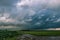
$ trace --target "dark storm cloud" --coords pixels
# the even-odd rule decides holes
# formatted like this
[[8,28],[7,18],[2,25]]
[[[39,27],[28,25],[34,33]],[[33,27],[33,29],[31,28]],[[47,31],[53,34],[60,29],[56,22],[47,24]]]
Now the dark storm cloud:
[[19,0],[0,0],[0,6],[14,6],[12,5],[18,1]]
[[[5,24],[9,24],[10,23],[14,25],[14,24],[17,24],[19,25],[22,24],[22,27],[24,29],[26,28],[26,29],[38,29],[39,28],[39,29],[42,29],[42,28],[49,28],[49,27],[53,27],[54,26],[54,27],[57,26],[57,25],[55,25],[57,21],[57,24],[60,24],[60,23],[58,23],[58,22],[60,22],[60,6],[59,5],[60,4],[60,1],[59,0],[57,1],[57,0],[30,0],[30,1],[29,0],[22,0],[20,1],[20,0],[0,0],[0,22],[2,22],[3,21],[3,24],[5,22]],[[51,21],[53,21],[53,23],[50,24]],[[48,24],[46,25],[46,23]],[[60,25],[58,25],[59,27]],[[8,15],[8,16],[5,16]],[[59,19],[59,20],[58,20]],[[49,22],[48,21],[49,21]],[[25,24],[24,24],[25,23]],[[53,24],[53,25],[52,25]],[[21,26],[20,27],[21,27]],[[47,27],[46,27],[47,26]],[[49,27],[48,26],[49,26]]]

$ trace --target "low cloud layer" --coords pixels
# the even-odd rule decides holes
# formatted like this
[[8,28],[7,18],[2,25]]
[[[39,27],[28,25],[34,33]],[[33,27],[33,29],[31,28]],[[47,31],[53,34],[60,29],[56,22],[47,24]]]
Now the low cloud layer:
[[[46,21],[53,21],[53,26],[55,25],[54,23],[60,24],[60,23],[57,22],[60,22],[60,0],[0,0],[0,22],[3,22],[3,23],[24,24],[25,26],[22,27],[22,28],[25,28],[26,25],[26,29],[31,28],[32,29],[32,28],[37,28],[37,27],[35,27],[37,24],[38,28],[41,28],[41,26],[39,25],[44,24],[43,22],[45,22],[45,19]],[[49,23],[47,26],[49,26],[50,29],[50,26],[49,25],[51,25],[52,23],[50,24],[50,22]],[[33,24],[33,26],[30,26],[31,25]],[[48,17],[47,15],[49,15]],[[37,19],[38,17],[39,19]],[[38,22],[37,20],[39,20]],[[46,18],[43,17],[46,17]],[[45,28],[45,27],[42,27]],[[27,27],[27,26],[29,26]],[[51,27],[53,27],[51,26]],[[36,19],[35,19],[36,18]],[[51,18],[51,19],[50,19]],[[35,26],[34,25],[35,25]],[[46,26],[46,25],[45,25]],[[56,26],[57,26],[57,25]],[[60,26],[60,25],[59,25]]]

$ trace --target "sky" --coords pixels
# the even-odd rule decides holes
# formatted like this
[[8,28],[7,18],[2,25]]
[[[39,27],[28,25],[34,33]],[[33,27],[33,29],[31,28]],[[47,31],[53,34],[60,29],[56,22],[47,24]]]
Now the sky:
[[[15,26],[21,29],[23,30],[24,29],[44,29],[48,28],[46,29],[51,28],[60,28],[60,24],[59,26],[60,22],[60,0],[0,0],[0,25],[1,27],[0,28],[14,28],[16,27]],[[9,25],[9,27],[5,27],[4,25]],[[15,27],[11,27],[13,26],[14,26]],[[2,25],[1,26],[1,24],[2,24]],[[12,25],[12,24],[13,24],[14,25]],[[57,26],[57,24],[58,24],[58,25]],[[3,24],[3,27],[2,26]],[[19,25],[19,26],[18,27],[18,25]]]

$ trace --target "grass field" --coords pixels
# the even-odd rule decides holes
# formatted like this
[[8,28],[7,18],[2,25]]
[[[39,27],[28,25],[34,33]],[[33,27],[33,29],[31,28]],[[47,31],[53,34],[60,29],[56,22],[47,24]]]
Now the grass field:
[[[22,34],[30,34],[38,36],[60,36],[60,31],[58,30],[59,31],[55,30],[42,30],[38,31],[21,31]],[[18,33],[19,33],[19,32],[18,31]]]
[[16,40],[16,39],[19,35],[28,34],[34,35],[37,36],[60,36],[60,31],[58,30],[59,31],[55,30],[44,30],[32,31],[34,30],[30,31],[26,30],[22,31],[18,30],[20,31],[11,31],[3,30],[5,31],[0,31],[0,38],[1,40],[5,38],[7,40]]

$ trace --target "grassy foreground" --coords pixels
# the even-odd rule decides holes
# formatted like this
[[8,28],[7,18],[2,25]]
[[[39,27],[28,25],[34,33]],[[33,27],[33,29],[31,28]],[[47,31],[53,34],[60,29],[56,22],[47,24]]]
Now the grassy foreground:
[[16,39],[19,35],[28,34],[34,35],[37,36],[60,36],[60,31],[54,30],[45,30],[33,31],[34,30],[30,31],[26,30],[22,31],[12,31],[2,30],[4,31],[0,30],[0,40],[16,40]]
[[38,31],[23,31],[24,34],[30,34],[38,36],[60,36],[60,31],[52,30],[42,30]]

